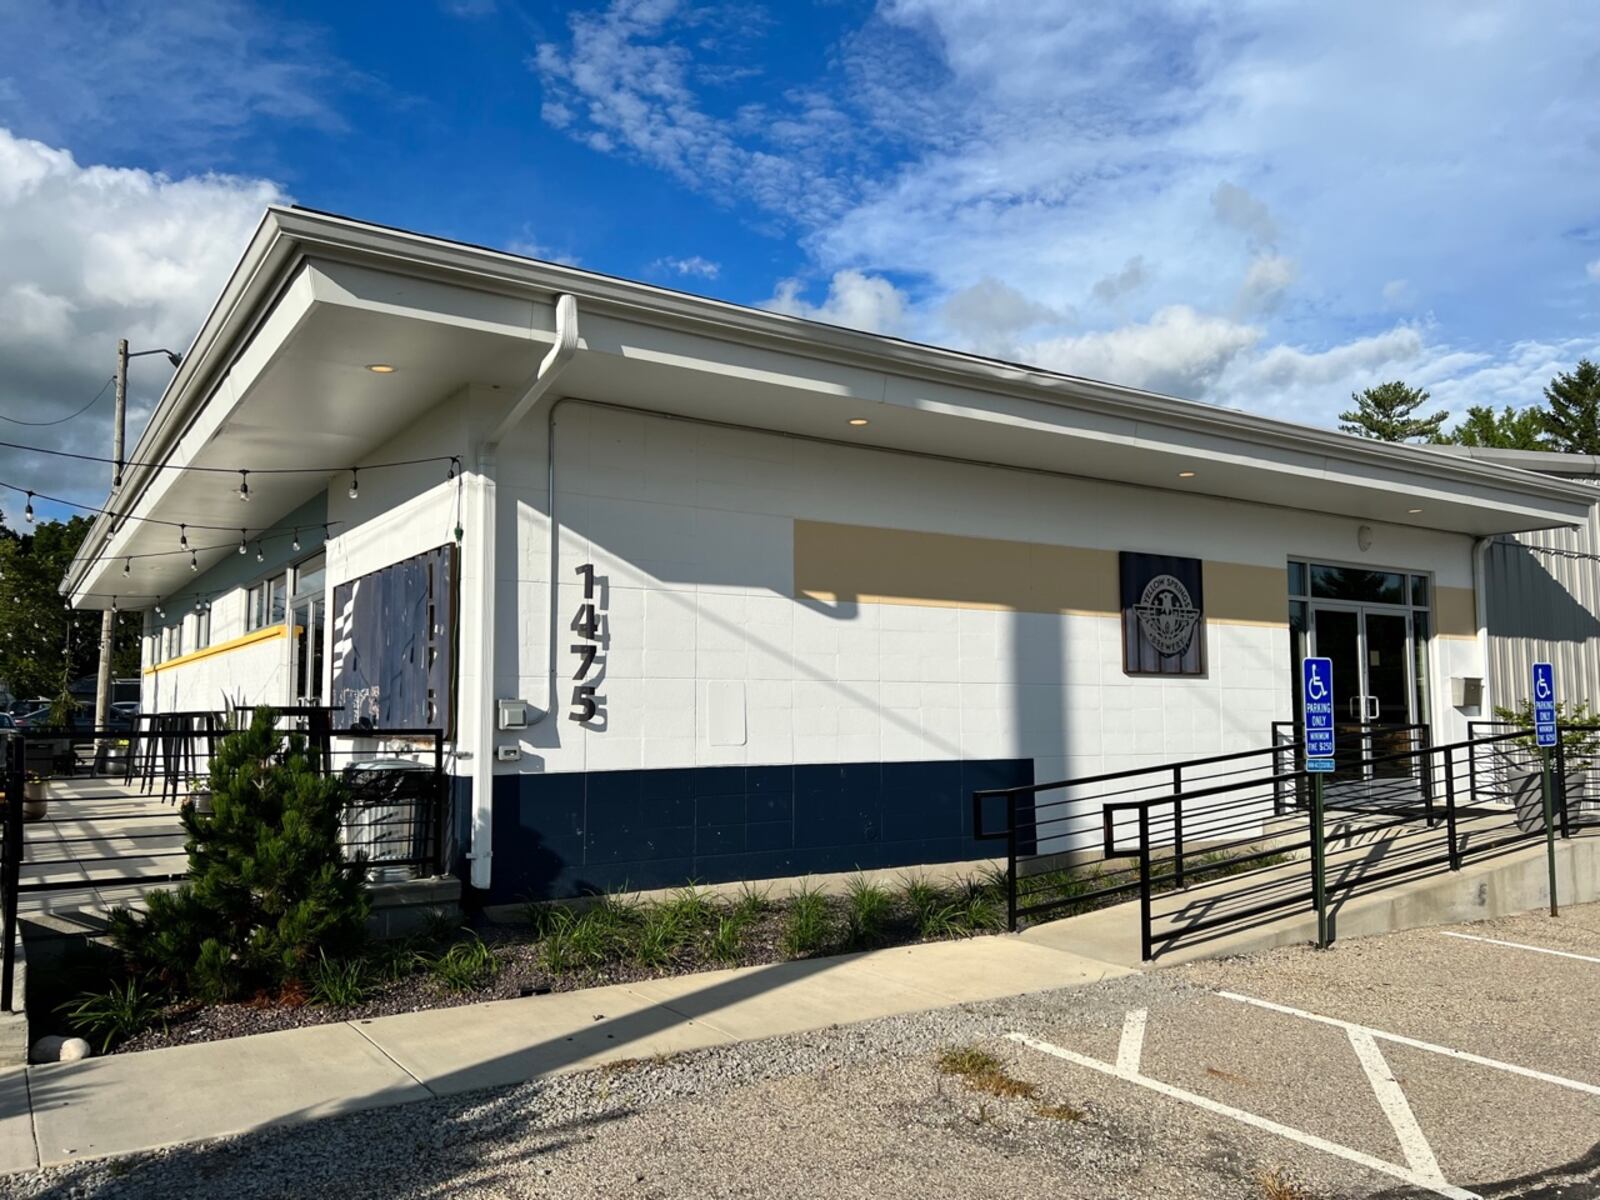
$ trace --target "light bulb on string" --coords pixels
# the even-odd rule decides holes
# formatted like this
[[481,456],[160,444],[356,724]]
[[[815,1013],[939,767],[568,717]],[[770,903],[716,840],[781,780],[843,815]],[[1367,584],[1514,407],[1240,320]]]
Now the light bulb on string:
[[241,536],[237,551],[240,556],[244,555],[248,553],[246,537],[246,530],[240,529]]
[[447,481],[454,480],[458,469],[459,461],[458,457],[452,456],[450,460],[447,475]]
[[293,552],[299,552],[302,547],[298,528],[295,528],[293,535],[291,547]]
[[198,572],[198,564],[195,552],[191,549],[191,555],[189,565],[191,572]]
[[186,525],[180,523],[180,549],[188,549],[189,545],[186,533]]
[[241,479],[237,494],[240,502],[248,502],[250,499],[250,493],[247,479],[248,471],[244,470],[240,470]]
[[358,498],[359,494],[359,488],[358,477],[356,468],[351,468],[351,481],[348,490],[348,497],[353,500]]
[[24,514],[25,520],[29,523],[34,523],[35,517],[32,501],[34,494],[31,490],[27,492],[27,501]]
[[129,577],[131,574],[131,557],[129,558],[125,558],[124,568],[122,573],[124,577]]
[[261,542],[258,540],[256,547],[255,556],[257,563],[264,562],[264,554]]

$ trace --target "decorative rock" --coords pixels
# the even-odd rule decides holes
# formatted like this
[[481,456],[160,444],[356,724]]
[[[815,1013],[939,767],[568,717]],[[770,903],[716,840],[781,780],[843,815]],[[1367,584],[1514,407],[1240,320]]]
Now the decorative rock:
[[72,1037],[64,1040],[61,1045],[59,1052],[59,1061],[66,1062],[78,1061],[89,1057],[92,1052],[90,1045],[84,1038]]
[[50,1035],[40,1038],[33,1044],[31,1056],[33,1062],[54,1062],[60,1060],[62,1048],[66,1040],[63,1036],[55,1035]]

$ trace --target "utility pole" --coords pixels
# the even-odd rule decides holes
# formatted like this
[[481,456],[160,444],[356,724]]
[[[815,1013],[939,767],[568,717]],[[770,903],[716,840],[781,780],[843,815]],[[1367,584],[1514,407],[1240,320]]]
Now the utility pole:
[[[102,767],[109,747],[109,739],[104,735],[108,725],[116,622],[118,615],[109,608],[102,612],[100,651],[96,691],[95,724],[97,735],[95,758],[97,771]],[[124,338],[118,342],[114,398],[113,467],[110,495],[114,500],[121,486],[125,439],[126,390],[129,358],[129,342]]]

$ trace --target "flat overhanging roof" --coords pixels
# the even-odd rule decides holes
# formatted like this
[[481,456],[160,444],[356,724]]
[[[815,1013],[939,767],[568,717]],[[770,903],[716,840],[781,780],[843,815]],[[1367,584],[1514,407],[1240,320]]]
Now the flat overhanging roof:
[[[270,469],[356,465],[425,412],[470,383],[502,388],[510,406],[554,339],[554,299],[565,292],[577,299],[580,348],[559,382],[559,394],[749,428],[901,451],[1482,536],[1581,523],[1594,499],[1593,488],[1470,455],[1375,442],[1232,410],[811,322],[480,248],[297,209],[270,209],[129,458],[139,463],[249,467],[252,499],[247,512],[237,501],[238,476],[133,467],[126,472],[117,512],[200,526],[245,522],[247,529],[268,527],[327,487],[329,475],[269,474]],[[175,549],[175,528],[100,516],[61,588],[80,607],[103,607],[112,591],[131,598],[169,595],[190,578],[186,554],[133,560],[132,579],[121,575],[125,557]],[[204,567],[233,552],[239,536],[231,530],[190,533]],[[366,369],[373,362],[394,364],[396,373],[379,376]]]

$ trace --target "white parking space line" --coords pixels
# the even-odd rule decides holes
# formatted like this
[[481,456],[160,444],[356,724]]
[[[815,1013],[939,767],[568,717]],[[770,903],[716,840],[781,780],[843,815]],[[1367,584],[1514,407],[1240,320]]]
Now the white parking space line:
[[1347,1034],[1378,1101],[1395,1133],[1407,1162],[1418,1175],[1442,1185],[1445,1181],[1434,1154],[1404,1094],[1371,1034],[1366,1031],[1352,1028],[1347,1030]]
[[1115,1064],[1103,1062],[1017,1032],[1011,1032],[1008,1038],[1037,1051],[1124,1081],[1226,1118],[1345,1160],[1453,1200],[1481,1200],[1476,1194],[1450,1185],[1436,1176],[1426,1176],[1409,1167],[1403,1167],[1354,1149],[1148,1077]]
[[1600,964],[1600,957],[1581,954],[1538,946],[1449,931],[1441,931],[1443,936],[1559,957],[1591,963]]
[[1276,1003],[1226,991],[1214,993],[1222,998],[1347,1030],[1362,1031],[1375,1038],[1532,1079],[1600,1097],[1600,1086],[1536,1070],[1362,1025]]
[[1136,1009],[1126,1013],[1117,1055],[1116,1065],[1119,1070],[1132,1074],[1139,1071],[1142,1055],[1142,1048],[1148,1013],[1148,1009]]

